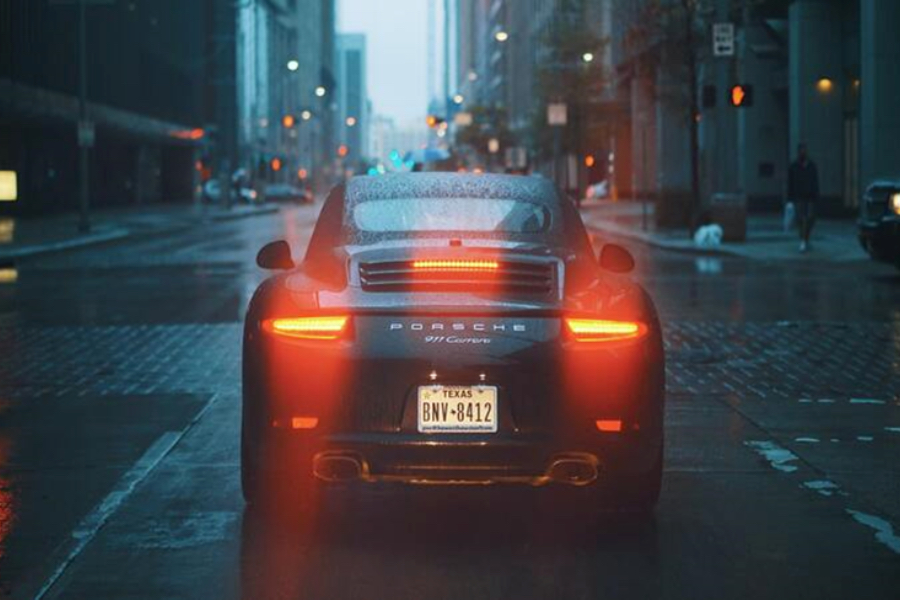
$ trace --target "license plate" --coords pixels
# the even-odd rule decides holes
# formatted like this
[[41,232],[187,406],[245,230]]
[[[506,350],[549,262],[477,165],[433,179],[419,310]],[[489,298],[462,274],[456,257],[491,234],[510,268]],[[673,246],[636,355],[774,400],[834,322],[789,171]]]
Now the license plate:
[[497,388],[493,386],[423,386],[418,388],[418,431],[422,433],[497,433]]

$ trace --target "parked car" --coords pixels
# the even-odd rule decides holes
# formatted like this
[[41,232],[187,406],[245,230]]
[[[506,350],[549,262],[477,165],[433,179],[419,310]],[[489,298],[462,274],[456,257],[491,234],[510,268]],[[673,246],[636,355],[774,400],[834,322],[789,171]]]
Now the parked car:
[[[232,189],[231,200],[232,203],[242,202],[248,204],[254,204],[259,201],[258,192],[251,187],[241,186],[242,187]],[[221,202],[221,189],[220,182],[216,179],[212,179],[203,184],[203,196],[206,201],[212,203],[217,203]]]
[[866,189],[861,204],[861,211],[858,227],[859,240],[863,247],[873,259],[893,263],[900,269],[900,180],[883,180],[874,182]]
[[284,202],[309,203],[313,202],[313,194],[309,189],[303,188],[288,184],[282,183],[270,184],[265,187],[265,197],[267,201]]

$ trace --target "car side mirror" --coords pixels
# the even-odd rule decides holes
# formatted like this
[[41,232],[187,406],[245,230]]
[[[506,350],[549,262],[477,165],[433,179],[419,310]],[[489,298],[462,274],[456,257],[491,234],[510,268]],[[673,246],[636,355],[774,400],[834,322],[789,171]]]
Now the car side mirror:
[[608,271],[622,274],[631,272],[635,266],[634,259],[630,252],[623,247],[615,244],[607,244],[602,247],[599,259],[599,263],[602,268]]
[[296,266],[292,258],[289,244],[284,239],[266,244],[261,248],[257,255],[256,261],[258,266],[264,269],[274,270],[283,269],[290,269]]

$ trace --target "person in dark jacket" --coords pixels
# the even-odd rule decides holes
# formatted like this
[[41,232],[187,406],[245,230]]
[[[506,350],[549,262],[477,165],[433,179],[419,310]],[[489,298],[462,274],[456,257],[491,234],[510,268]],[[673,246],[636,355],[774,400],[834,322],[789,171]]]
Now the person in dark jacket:
[[819,184],[817,168],[814,162],[809,159],[807,145],[801,142],[797,150],[797,158],[790,166],[788,180],[788,200],[795,203],[796,215],[801,242],[800,251],[805,253],[810,247],[810,237],[815,217],[815,205],[819,196]]

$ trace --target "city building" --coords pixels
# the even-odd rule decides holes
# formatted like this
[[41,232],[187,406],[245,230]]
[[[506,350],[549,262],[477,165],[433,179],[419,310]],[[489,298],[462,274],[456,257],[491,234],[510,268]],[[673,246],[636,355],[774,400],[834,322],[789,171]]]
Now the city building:
[[[196,163],[212,137],[220,91],[211,85],[213,71],[222,65],[202,58],[216,48],[218,17],[214,4],[207,0],[178,5],[137,0],[106,5],[89,3],[85,9],[85,37],[80,45],[78,4],[42,2],[0,2],[0,170],[14,171],[17,181],[17,200],[0,203],[2,213],[27,214],[73,210],[79,206],[79,140],[89,147],[87,169],[90,183],[89,196],[93,206],[139,204],[158,200],[187,201],[194,197],[197,181]],[[84,87],[80,86],[79,56],[83,48],[85,58]],[[85,117],[79,109],[80,88],[86,91]]]
[[370,104],[367,90],[366,39],[365,35],[356,33],[342,33],[337,36],[336,76],[337,80],[337,138],[339,145],[337,151],[345,169],[358,171],[367,158],[366,154],[369,146]]
[[[198,198],[202,180],[243,170],[253,182],[296,178],[301,169],[311,172],[325,170],[333,145],[329,93],[334,94],[334,0],[245,0],[239,3],[203,0],[181,3],[134,0],[111,3],[85,2],[85,115],[80,112],[79,4],[60,2],[0,3],[0,171],[15,172],[17,200],[0,203],[0,212],[22,214],[72,210],[79,207],[81,181],[85,179],[91,207],[123,206],[153,202],[186,202]],[[79,143],[87,144],[87,178],[80,176]],[[310,122],[302,127],[304,110],[309,110]]]
[[[670,215],[684,223],[700,208],[708,206],[719,193],[746,199],[750,210],[778,209],[785,199],[788,167],[800,142],[808,144],[810,156],[819,166],[822,214],[852,214],[856,209],[862,189],[874,179],[900,176],[900,147],[896,142],[900,129],[895,102],[900,89],[896,66],[900,61],[900,51],[892,41],[900,25],[900,3],[876,0],[800,0],[751,4],[737,0],[713,0],[707,11],[694,15],[694,49],[699,196],[688,210],[692,195],[690,79],[686,62],[674,66],[661,61],[661,51],[688,47],[683,36],[659,28],[651,44],[641,44],[647,33],[647,3],[604,0],[614,23],[611,50],[618,95],[629,100],[627,124],[631,131],[631,157],[620,155],[620,160],[634,163],[635,196],[657,198],[659,214]],[[712,32],[716,23],[731,25],[734,32],[732,50],[717,57]]]
[[267,181],[294,181],[318,176],[323,179],[330,166],[330,139],[333,129],[333,117],[328,96],[334,92],[333,64],[334,46],[334,0],[249,0],[238,7],[237,82],[240,133],[238,137],[240,166]]
[[368,156],[377,165],[384,165],[387,170],[398,170],[403,159],[409,153],[421,149],[427,145],[429,140],[429,133],[425,125],[418,120],[405,123],[398,123],[393,119],[380,115],[375,115],[371,121]]

